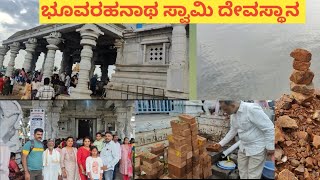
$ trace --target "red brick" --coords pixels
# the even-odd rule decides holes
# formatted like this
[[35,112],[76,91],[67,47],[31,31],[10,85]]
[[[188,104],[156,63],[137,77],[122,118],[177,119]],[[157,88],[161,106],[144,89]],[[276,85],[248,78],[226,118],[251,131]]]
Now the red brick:
[[190,124],[192,124],[196,123],[196,121],[195,117],[194,117],[190,115],[184,114],[183,115],[179,115],[179,119],[186,122]]
[[178,167],[173,164],[168,163],[168,168],[169,174],[174,176],[177,177],[182,177],[186,176],[186,166],[180,167]]

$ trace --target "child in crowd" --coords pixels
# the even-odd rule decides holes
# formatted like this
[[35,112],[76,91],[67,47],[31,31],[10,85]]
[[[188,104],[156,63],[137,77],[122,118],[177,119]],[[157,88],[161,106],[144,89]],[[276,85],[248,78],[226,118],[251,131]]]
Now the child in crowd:
[[103,147],[104,143],[104,138],[102,138],[102,134],[99,132],[97,133],[96,134],[96,139],[93,144],[95,145],[93,146],[96,146],[99,152],[100,153]]
[[101,169],[103,166],[102,158],[98,157],[98,150],[96,146],[93,146],[90,148],[91,152],[91,156],[89,156],[86,160],[86,167],[88,179],[93,180],[102,180],[103,172],[103,170]]

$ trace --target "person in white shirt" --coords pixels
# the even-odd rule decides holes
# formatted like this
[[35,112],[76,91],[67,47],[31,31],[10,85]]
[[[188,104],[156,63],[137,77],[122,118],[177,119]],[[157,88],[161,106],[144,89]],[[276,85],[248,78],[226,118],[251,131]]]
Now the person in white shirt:
[[[117,134],[113,135],[113,140],[115,144],[116,148],[116,150],[117,150],[119,154],[118,157],[119,155],[119,160],[116,165],[114,169],[114,172],[117,172],[118,168],[119,170],[119,165],[120,161],[119,163],[121,156],[121,145],[118,140],[119,140],[119,138]],[[113,180],[115,180],[116,176],[116,174],[117,173],[113,173]]]
[[55,95],[55,93],[54,89],[50,86],[49,87],[50,81],[50,79],[49,78],[45,78],[44,81],[44,86],[40,87],[37,92],[36,97],[40,99],[44,99],[49,100],[54,99]]
[[104,172],[104,180],[112,180],[113,176],[114,170],[115,165],[118,163],[119,159],[120,159],[118,150],[116,148],[114,141],[112,141],[113,137],[111,133],[110,132],[106,132],[105,135],[105,144],[101,152],[100,156],[103,162],[103,168],[102,168]]
[[86,169],[88,177],[88,179],[93,180],[102,180],[103,172],[103,170],[101,169],[103,166],[102,158],[98,157],[98,150],[96,146],[92,146],[90,149],[91,153],[91,157],[90,155],[86,160]]
[[257,104],[251,103],[232,101],[220,101],[220,105],[222,110],[230,116],[230,130],[226,135],[220,142],[213,145],[213,147],[219,151],[238,134],[240,141],[240,145],[238,153],[238,164],[239,174],[241,179],[260,179],[262,174],[263,169],[265,162],[267,156],[273,156],[275,147],[274,142],[274,125],[268,116],[264,112],[262,108]]
[[56,150],[54,149],[55,143],[53,139],[49,139],[47,144],[48,146],[48,147],[43,153],[43,180],[57,180],[62,173],[61,171],[60,164],[60,153]]

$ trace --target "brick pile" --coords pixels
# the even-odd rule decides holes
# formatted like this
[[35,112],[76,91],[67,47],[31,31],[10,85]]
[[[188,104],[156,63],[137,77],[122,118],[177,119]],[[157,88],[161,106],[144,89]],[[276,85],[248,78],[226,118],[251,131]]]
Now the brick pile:
[[293,67],[295,69],[290,78],[291,82],[290,85],[291,95],[283,95],[276,103],[275,116],[276,114],[275,129],[275,151],[276,171],[275,178],[280,180],[291,179],[305,179],[307,180],[320,179],[320,95],[319,90],[314,90],[312,81],[314,74],[309,70],[311,58],[311,53],[302,49],[296,49],[290,54],[294,59]]
[[205,147],[206,139],[198,136],[198,126],[195,118],[191,116],[187,115],[180,115],[178,120],[174,120],[170,122],[172,129],[172,135],[168,135],[169,146],[168,149],[168,167],[169,177],[173,179],[194,179],[207,178],[212,175],[211,166],[211,158],[207,153]]
[[160,159],[161,155],[163,158],[164,154],[164,151],[165,147],[163,143],[158,143],[160,144],[156,144],[151,147],[151,151],[150,151],[151,153],[157,155]]
[[[136,159],[136,166],[140,166],[140,170],[141,174],[140,178],[143,179],[157,179],[164,174],[164,163],[161,163],[159,160],[159,156],[152,153],[146,152],[147,153],[142,153],[139,158],[140,158],[140,163],[139,165]],[[139,171],[138,167],[135,167],[135,170]]]

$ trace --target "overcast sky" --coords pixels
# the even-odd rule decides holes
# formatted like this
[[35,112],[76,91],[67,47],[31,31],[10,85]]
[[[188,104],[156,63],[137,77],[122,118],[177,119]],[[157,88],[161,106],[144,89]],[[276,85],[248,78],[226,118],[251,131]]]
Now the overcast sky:
[[[0,42],[6,39],[18,31],[29,29],[39,25],[38,21],[39,17],[38,12],[38,0],[0,0]],[[20,50],[15,62],[15,68],[22,68],[24,57],[26,53],[24,50]],[[62,53],[57,50],[55,62],[55,66],[60,67],[62,57]],[[39,59],[36,65],[36,70],[41,69],[44,59],[44,55],[42,54]],[[7,66],[10,58],[10,50],[5,57],[4,65]],[[100,74],[100,68],[96,68],[95,74],[96,73]],[[109,71],[109,75],[112,71]]]

